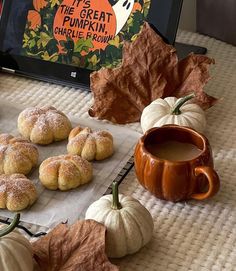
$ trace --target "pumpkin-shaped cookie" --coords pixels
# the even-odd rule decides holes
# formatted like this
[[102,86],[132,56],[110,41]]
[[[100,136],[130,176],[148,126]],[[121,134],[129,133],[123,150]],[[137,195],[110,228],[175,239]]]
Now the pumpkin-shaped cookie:
[[22,174],[14,174],[10,175],[6,174],[2,174],[1,176],[0,174],[0,208],[3,209],[7,209],[11,211],[19,211],[24,209],[30,206],[36,201],[37,197],[37,192],[35,187],[33,183]]
[[7,134],[0,134],[0,174],[10,174],[17,173],[28,174],[35,165],[36,167],[38,160],[38,156],[39,156],[37,148],[32,143],[27,140],[20,138],[16,138],[11,135]]
[[45,145],[52,143],[54,141],[59,141],[63,140],[67,138],[72,128],[70,121],[65,114],[51,106],[47,107],[46,106],[40,108],[34,107],[28,108],[21,112],[18,118],[18,129],[21,134],[26,138],[32,141],[33,143]]
[[93,171],[91,163],[77,155],[62,155],[60,156],[51,157],[42,162],[39,169],[39,178],[42,184],[47,188],[51,190],[55,190],[59,189],[60,190],[65,191],[76,188],[83,184],[88,183],[92,178]]
[[68,146],[67,144],[67,149],[68,153],[81,156],[83,158],[89,161],[96,160],[102,160],[112,155],[113,153],[113,138],[111,134],[109,132],[105,131],[92,131],[90,128],[86,127],[87,128],[76,127],[70,132]]

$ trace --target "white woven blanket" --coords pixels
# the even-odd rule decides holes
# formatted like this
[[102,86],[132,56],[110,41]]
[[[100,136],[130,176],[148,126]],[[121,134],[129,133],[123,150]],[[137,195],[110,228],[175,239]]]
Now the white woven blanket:
[[[211,38],[196,34],[181,31],[178,36],[179,41],[207,47],[209,56],[215,58],[216,63],[211,70],[212,79],[205,88],[208,94],[223,98],[221,102],[207,112],[208,125],[206,134],[210,141],[214,155],[215,167],[221,179],[221,190],[214,198],[200,202],[192,200],[187,202],[176,204],[156,199],[143,189],[137,182],[133,170],[121,186],[121,193],[132,195],[137,198],[150,210],[155,222],[155,229],[152,241],[137,254],[115,261],[120,267],[120,271],[169,271],[183,271],[187,270],[202,271],[227,271],[236,270],[236,71],[236,47],[224,43]],[[0,98],[25,106],[46,105],[51,104],[67,113],[84,117],[88,117],[87,111],[92,101],[91,93],[72,88],[60,86],[0,73]],[[140,131],[140,125],[136,124],[129,125],[132,129]]]

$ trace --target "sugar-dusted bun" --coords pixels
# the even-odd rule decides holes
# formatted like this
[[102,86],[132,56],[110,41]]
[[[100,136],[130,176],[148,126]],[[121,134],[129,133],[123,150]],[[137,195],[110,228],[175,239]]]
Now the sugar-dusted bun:
[[68,146],[67,144],[67,149],[68,153],[81,156],[83,158],[89,161],[96,160],[102,160],[112,155],[113,153],[113,138],[111,134],[109,132],[105,131],[92,131],[90,128],[86,127],[87,128],[76,127],[70,132]]
[[37,192],[35,187],[33,183],[22,174],[15,174],[9,175],[3,174],[1,175],[0,176],[0,208],[3,209],[7,209],[11,211],[19,211],[24,209],[30,206],[36,201],[37,197]]
[[21,134],[26,138],[32,141],[33,143],[45,145],[52,143],[54,141],[59,141],[63,140],[67,138],[72,128],[70,120],[66,116],[65,114],[51,106],[47,107],[47,106],[39,108],[35,107],[28,108],[21,112],[18,118],[18,129]]
[[83,184],[88,183],[92,179],[93,171],[91,163],[77,155],[62,155],[60,156],[51,157],[42,162],[39,169],[39,178],[42,184],[47,188],[51,190],[55,190],[59,189],[60,190],[65,191],[76,188]]
[[25,139],[20,138],[16,138],[11,135],[7,134],[0,134],[0,174],[11,174],[15,173],[28,174],[31,170],[31,169],[37,165],[39,156],[37,148],[32,143]]

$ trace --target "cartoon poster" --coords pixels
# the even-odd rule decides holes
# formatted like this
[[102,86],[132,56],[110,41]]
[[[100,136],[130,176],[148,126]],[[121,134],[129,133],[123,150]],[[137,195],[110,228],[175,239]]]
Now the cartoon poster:
[[32,8],[28,10],[25,29],[23,37],[22,54],[30,57],[34,57],[42,60],[55,62],[89,69],[96,70],[102,67],[114,67],[121,62],[122,54],[122,47],[125,40],[134,41],[140,31],[144,21],[148,14],[151,0],[32,0]]

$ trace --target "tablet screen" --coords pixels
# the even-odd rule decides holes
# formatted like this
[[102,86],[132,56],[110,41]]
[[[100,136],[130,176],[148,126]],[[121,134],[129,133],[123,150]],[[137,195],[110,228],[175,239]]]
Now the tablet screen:
[[9,52],[14,55],[18,55],[59,64],[63,64],[91,70],[97,70],[103,67],[115,67],[121,62],[122,54],[122,49],[124,41],[134,41],[140,31],[145,19],[147,18],[152,0],[48,0],[14,0],[12,3],[8,12],[8,19],[4,26],[4,41],[2,45],[1,51],[5,52]]
[[13,72],[42,80],[76,86],[79,84],[90,85],[90,73],[103,67],[111,68],[116,67],[121,63],[123,46],[125,41],[132,42],[137,38],[145,21],[149,22],[154,29],[170,44],[174,44],[182,4],[182,0],[0,0],[1,15],[0,20],[0,66],[4,71]]

